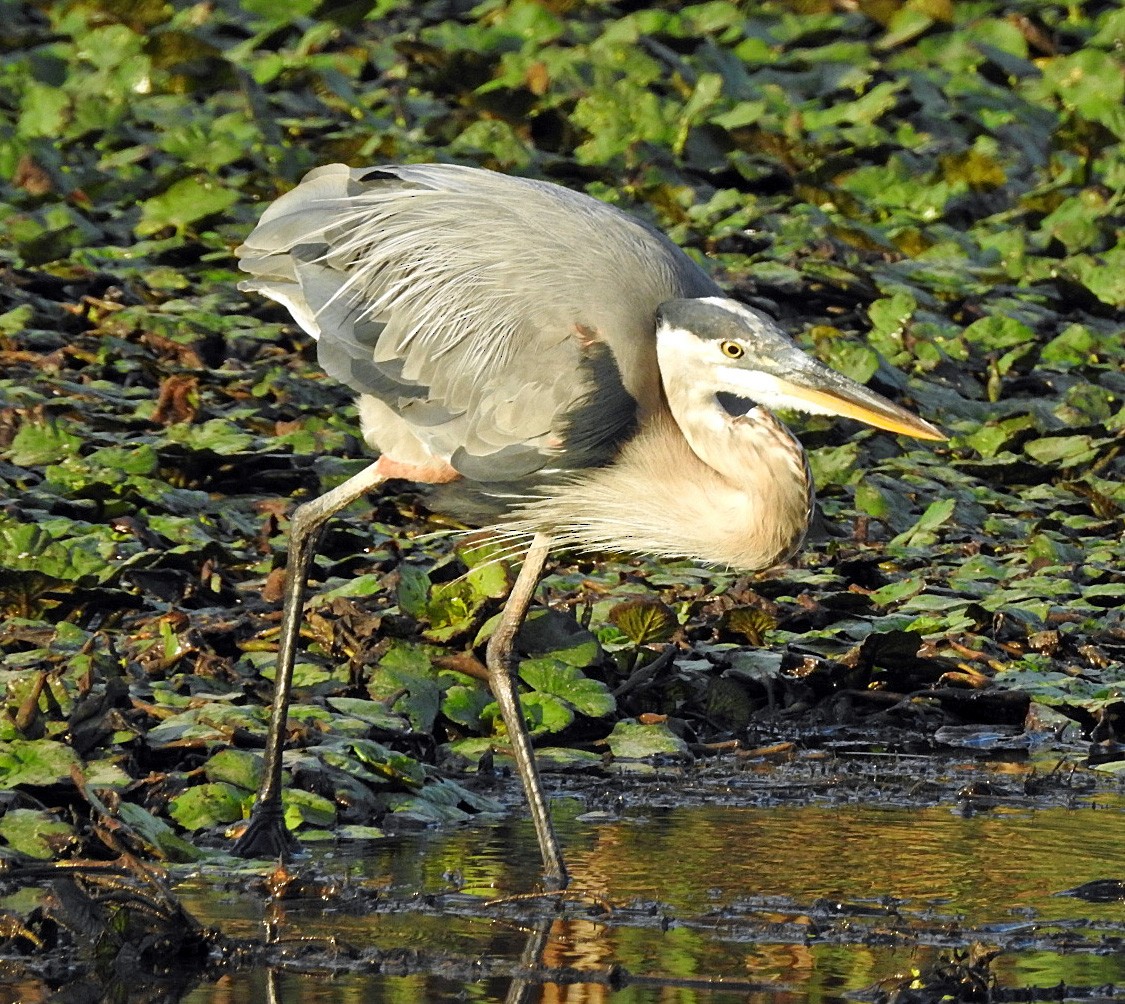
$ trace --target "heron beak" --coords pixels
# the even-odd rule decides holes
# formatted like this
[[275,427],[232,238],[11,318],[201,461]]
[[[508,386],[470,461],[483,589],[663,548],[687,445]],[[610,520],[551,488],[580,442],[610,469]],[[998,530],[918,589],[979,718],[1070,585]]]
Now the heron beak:
[[815,414],[831,414],[851,418],[880,429],[924,440],[943,441],[947,438],[938,428],[879,394],[823,365],[816,363],[805,371],[800,372],[801,382],[794,382],[791,375],[776,378],[778,391],[786,397],[793,408]]
[[[741,401],[771,409],[791,409],[805,413],[848,417],[891,432],[925,440],[942,441],[947,437],[936,427],[870,389],[837,372],[801,350],[773,320],[736,301],[719,297],[671,300],[661,305],[657,314],[657,349],[666,392],[669,380],[689,374],[684,378],[690,385],[692,366],[706,366],[719,406],[730,415],[744,414]],[[741,345],[740,351],[717,358],[719,345]]]

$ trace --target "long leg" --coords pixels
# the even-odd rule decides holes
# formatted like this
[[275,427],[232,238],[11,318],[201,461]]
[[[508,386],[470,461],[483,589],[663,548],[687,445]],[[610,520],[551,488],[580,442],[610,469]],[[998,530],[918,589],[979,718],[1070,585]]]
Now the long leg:
[[540,533],[535,536],[516,581],[487,647],[487,663],[490,686],[500,708],[529,805],[545,868],[545,878],[558,888],[566,888],[568,877],[543,790],[512,672],[512,651],[515,637],[525,617],[543,569],[550,546],[550,536]]
[[296,509],[291,519],[282,623],[262,783],[247,828],[234,844],[233,852],[243,857],[287,856],[296,848],[296,842],[285,827],[281,802],[282,759],[293,672],[309,572],[323,524],[333,515],[387,480],[377,461],[334,489]]

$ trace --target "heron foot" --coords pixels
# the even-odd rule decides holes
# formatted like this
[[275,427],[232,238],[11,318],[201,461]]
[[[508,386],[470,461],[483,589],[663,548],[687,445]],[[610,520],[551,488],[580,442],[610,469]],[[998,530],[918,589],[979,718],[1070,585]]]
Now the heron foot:
[[290,859],[299,851],[300,845],[285,825],[282,809],[279,804],[265,805],[258,803],[254,807],[247,827],[234,843],[232,853],[243,858],[273,858]]

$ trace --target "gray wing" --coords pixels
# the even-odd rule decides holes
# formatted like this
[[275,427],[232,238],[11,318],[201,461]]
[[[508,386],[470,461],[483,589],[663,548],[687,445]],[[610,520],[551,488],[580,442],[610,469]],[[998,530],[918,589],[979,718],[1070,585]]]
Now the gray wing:
[[[467,479],[511,482],[543,468],[566,469],[608,463],[640,419],[660,407],[661,394],[654,344],[655,310],[668,299],[722,294],[701,269],[662,235],[606,204],[558,186],[450,164],[353,169],[332,165],[310,172],[298,187],[271,205],[238,253],[241,267],[251,275],[239,288],[257,291],[285,305],[304,329],[318,339],[318,359],[326,371],[361,394],[382,400],[432,456],[446,460]],[[395,437],[374,432],[374,444],[390,453]]]

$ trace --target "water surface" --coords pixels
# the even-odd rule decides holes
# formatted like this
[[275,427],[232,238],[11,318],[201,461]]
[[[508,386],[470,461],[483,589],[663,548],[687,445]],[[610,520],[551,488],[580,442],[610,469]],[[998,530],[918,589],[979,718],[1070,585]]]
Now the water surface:
[[[990,970],[1000,985],[1024,987],[1125,985],[1125,913],[1121,902],[1099,903],[1059,894],[1093,880],[1125,877],[1125,815],[1120,804],[967,813],[954,806],[899,810],[858,805],[751,808],[712,806],[627,812],[617,819],[576,817],[580,806],[556,803],[574,890],[588,894],[590,902],[570,905],[550,926],[540,961],[605,974],[612,965],[651,979],[653,985],[612,988],[590,984],[532,986],[522,1000],[645,1002],[841,1002],[846,994],[923,970],[940,956],[973,943],[1003,947]],[[481,906],[481,900],[522,894],[536,887],[539,863],[530,824],[417,834],[369,846],[364,857],[323,852],[315,865],[364,897],[288,902],[276,916],[282,935],[337,938],[358,947],[436,952],[467,960],[519,959],[534,925],[503,907]],[[266,992],[281,1001],[503,1001],[512,981],[483,973],[480,980],[446,980],[432,973],[397,977],[375,975],[299,976],[261,973],[235,975],[196,989],[186,999],[196,1004],[263,999]],[[203,876],[182,887],[188,907],[229,934],[260,934],[264,901],[241,893],[222,894]],[[719,980],[767,984],[762,990],[724,989]]]

